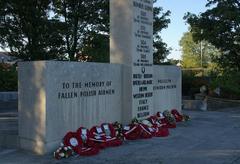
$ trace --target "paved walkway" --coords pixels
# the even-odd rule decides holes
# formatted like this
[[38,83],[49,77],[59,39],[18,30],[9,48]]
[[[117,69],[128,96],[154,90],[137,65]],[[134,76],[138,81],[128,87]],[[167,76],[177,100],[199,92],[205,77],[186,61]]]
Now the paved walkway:
[[128,142],[125,142],[124,145],[117,148],[108,148],[100,152],[100,154],[92,157],[81,157],[77,156],[62,160],[57,160],[53,159],[52,155],[39,156],[22,150],[0,148],[0,164],[4,163],[21,163],[25,164],[30,163],[73,163],[96,164],[104,164],[108,163],[113,164],[129,164],[133,163],[140,164],[147,164],[151,163],[156,164],[240,164],[240,109],[229,110],[229,112],[223,111],[217,112],[183,111],[188,114],[193,118],[190,122],[182,123],[178,124],[177,128],[170,130],[170,136],[166,138],[154,138],[146,140],[140,140]]

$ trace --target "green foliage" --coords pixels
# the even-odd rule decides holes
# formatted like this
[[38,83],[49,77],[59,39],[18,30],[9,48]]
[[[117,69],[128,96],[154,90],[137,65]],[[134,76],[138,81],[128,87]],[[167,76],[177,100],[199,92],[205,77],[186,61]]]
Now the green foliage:
[[[221,53],[212,45],[206,41],[196,42],[193,39],[192,33],[190,32],[185,32],[179,43],[182,48],[182,54],[183,52],[182,59],[182,64],[184,68],[196,68],[196,67],[200,68],[201,66],[205,68],[207,68],[211,65],[212,61],[211,59],[215,57]],[[202,47],[202,52],[201,50]],[[202,53],[202,57],[201,55]]]
[[216,55],[214,59],[218,64],[222,68],[228,71],[234,72],[235,71],[240,71],[240,63],[239,65],[240,57],[240,0],[208,0],[207,7],[211,7],[211,8],[197,16],[197,15],[189,13],[184,17],[190,25],[193,36],[194,41],[199,42],[197,41],[205,40],[212,44],[222,52],[220,55]]
[[11,54],[16,56],[25,60],[40,60],[55,59],[60,54],[62,54],[62,47],[63,39],[60,34],[61,34],[61,22],[59,22],[49,18],[50,7],[51,1],[49,0],[22,0],[0,0],[0,44],[2,48],[10,48]]
[[184,34],[180,41],[180,45],[182,48],[182,64],[184,68],[192,68],[201,67],[201,60],[200,53],[201,55],[200,48],[200,44],[194,42],[192,38],[192,34],[189,32],[185,33]]
[[[90,56],[90,58],[88,61],[96,62],[109,63],[109,37],[108,35],[104,35],[95,33],[91,33],[91,34],[86,37],[85,37],[83,42],[85,46],[82,48],[81,53],[85,56]],[[85,54],[87,55],[84,55]]]
[[[153,54],[153,60],[154,64],[161,64],[170,52],[170,50],[171,49],[167,48],[167,44],[163,42],[161,37],[160,34],[161,30],[168,27],[169,22],[170,24],[170,19],[167,17],[169,17],[171,13],[169,10],[165,12],[164,13],[163,8],[159,7],[154,7],[154,14],[153,19],[154,17],[153,32],[153,39],[154,37],[153,46],[154,49]],[[155,4],[156,0],[154,2]]]
[[[93,52],[95,50],[99,50],[100,49],[95,49],[96,43],[107,42],[105,35],[109,33],[109,0],[96,0],[92,1],[86,0],[82,1],[62,0],[53,0],[53,11],[55,15],[54,17],[57,21],[62,22],[65,28],[62,34],[64,41],[63,47],[65,48],[65,52],[70,60],[77,60],[76,56],[78,54],[91,56],[95,59],[100,59],[95,57],[96,51],[94,55]],[[102,44],[101,51],[108,48],[107,44]],[[109,57],[108,51],[105,55]]]
[[229,73],[225,73],[212,79],[210,86],[211,89],[213,90],[217,88],[218,87],[220,87],[220,97],[225,98],[236,99],[240,99],[240,72],[231,73],[233,72]]
[[18,86],[17,81],[17,73],[16,68],[17,67],[6,64],[0,64],[0,91],[17,91]]
[[[79,1],[67,0],[0,0],[0,44],[1,48],[10,48],[11,54],[25,60],[46,60],[53,59],[62,60],[67,58],[71,60],[78,60],[79,55],[82,56],[88,56],[91,61],[100,62],[109,62],[109,0],[83,0]],[[158,64],[165,59],[169,51],[166,44],[162,40],[159,33],[162,29],[166,28],[170,20],[168,17],[170,15],[170,11],[164,12],[161,7],[154,7],[154,63]]]
[[182,75],[182,93],[184,96],[189,95],[191,95],[190,90],[194,80],[194,75],[193,73],[189,73],[183,72]]
[[208,86],[209,81],[207,77],[203,76],[199,77],[200,76],[197,76],[201,70],[183,70],[182,75],[182,94],[186,96],[187,95],[192,97],[193,99],[195,93],[199,93],[200,91],[200,87],[204,85],[207,86]]

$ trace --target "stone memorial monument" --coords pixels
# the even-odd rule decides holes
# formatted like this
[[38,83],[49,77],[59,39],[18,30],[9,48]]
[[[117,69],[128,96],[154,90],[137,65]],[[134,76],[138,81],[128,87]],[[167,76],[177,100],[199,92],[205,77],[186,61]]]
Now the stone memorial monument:
[[123,96],[124,94],[123,101],[123,122],[126,123],[130,121],[134,116],[138,119],[145,118],[153,113],[153,54],[152,50],[153,44],[153,4],[152,0],[110,0],[110,59],[111,63],[118,63],[122,64],[123,68]]
[[122,97],[122,87],[121,66],[119,65],[71,62],[47,61],[37,61],[35,62],[23,62],[19,64],[19,136],[21,148],[32,150],[40,154],[53,150],[61,142],[61,138],[69,131],[74,131],[81,126],[89,128],[94,125],[105,122],[121,121]]
[[53,151],[59,144],[63,136],[69,131],[74,131],[81,126],[88,128],[106,122],[111,122],[118,121],[125,124],[130,122],[132,118],[143,119],[159,111],[174,109],[181,110],[181,69],[175,66],[153,66],[153,4],[152,0],[110,0],[110,64],[70,62],[47,61],[23,62],[19,64],[19,137],[20,148],[30,150],[39,154],[43,154]]

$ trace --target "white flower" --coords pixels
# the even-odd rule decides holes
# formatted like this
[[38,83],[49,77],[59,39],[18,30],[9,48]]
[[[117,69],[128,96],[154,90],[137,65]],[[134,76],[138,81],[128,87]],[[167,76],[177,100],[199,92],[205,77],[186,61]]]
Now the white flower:
[[60,158],[61,157],[64,157],[64,153],[59,153]]

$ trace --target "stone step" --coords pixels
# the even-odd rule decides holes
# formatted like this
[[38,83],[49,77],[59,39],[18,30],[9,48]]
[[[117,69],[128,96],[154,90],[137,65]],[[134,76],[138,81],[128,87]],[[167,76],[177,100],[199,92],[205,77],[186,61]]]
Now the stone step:
[[1,157],[5,157],[6,155],[10,155],[17,152],[18,149],[14,148],[6,148],[0,147],[0,160],[1,158]]
[[203,107],[204,101],[202,100],[184,100],[182,101],[183,107],[183,109],[188,110],[188,109],[195,110],[201,110]]
[[17,135],[18,133],[18,118],[16,117],[0,117],[0,133],[1,135],[6,134],[12,134]]
[[17,113],[15,112],[8,112],[4,113],[0,113],[0,147],[5,148],[18,148],[19,146],[18,128],[18,120]]
[[18,107],[18,101],[17,100],[15,101],[0,101],[0,110],[3,109],[17,109]]
[[0,147],[5,148],[18,148],[19,146],[19,139],[18,134],[1,134],[0,137]]
[[16,112],[9,112],[5,111],[7,112],[1,112],[0,114],[0,118],[4,118],[13,117],[18,117],[18,113]]

